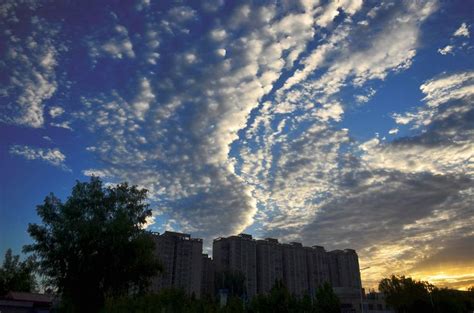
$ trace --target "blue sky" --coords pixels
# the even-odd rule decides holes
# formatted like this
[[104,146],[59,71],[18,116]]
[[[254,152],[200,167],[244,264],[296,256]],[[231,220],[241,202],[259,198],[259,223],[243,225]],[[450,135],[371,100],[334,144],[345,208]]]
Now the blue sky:
[[186,231],[210,243],[213,238],[246,231],[258,237],[269,236],[335,249],[349,247],[357,249],[364,268],[363,280],[369,286],[394,270],[458,288],[474,284],[473,225],[474,94],[473,21],[474,4],[469,1],[369,1],[357,0],[323,1],[111,1],[105,2],[7,1],[0,3],[0,147],[1,159],[0,254],[10,247],[17,251],[30,240],[26,232],[28,222],[39,222],[34,208],[51,192],[65,200],[76,180],[85,181],[91,174],[100,175],[107,184],[125,181],[147,188],[154,214],[148,229]]

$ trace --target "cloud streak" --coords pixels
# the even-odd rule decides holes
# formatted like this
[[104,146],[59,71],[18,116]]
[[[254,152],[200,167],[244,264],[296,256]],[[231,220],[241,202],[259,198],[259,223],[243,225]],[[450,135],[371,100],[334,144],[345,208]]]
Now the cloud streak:
[[19,156],[27,160],[38,160],[43,161],[50,165],[57,167],[65,171],[71,171],[65,163],[66,157],[60,150],[56,148],[52,149],[47,149],[22,145],[14,145],[10,147],[9,152],[12,155]]

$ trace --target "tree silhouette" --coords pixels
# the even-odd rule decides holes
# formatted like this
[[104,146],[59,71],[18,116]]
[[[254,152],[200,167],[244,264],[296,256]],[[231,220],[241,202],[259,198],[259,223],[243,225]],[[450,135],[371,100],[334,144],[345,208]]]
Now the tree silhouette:
[[147,191],[125,183],[110,187],[104,187],[100,179],[94,177],[88,182],[77,182],[66,202],[62,202],[52,194],[46,197],[43,204],[37,206],[37,212],[44,224],[29,224],[28,231],[35,243],[24,247],[24,252],[31,252],[37,257],[39,269],[61,296],[63,305],[71,312],[97,312],[102,308],[106,297],[112,297],[144,291],[148,286],[150,277],[158,273],[160,266],[154,255],[154,242],[142,227],[151,213],[145,201]]
[[332,287],[329,283],[325,283],[317,289],[316,293],[315,312],[320,313],[340,313],[340,300],[334,292]]
[[10,291],[32,292],[36,287],[36,282],[34,274],[34,266],[32,258],[28,258],[24,261],[20,261],[19,255],[13,255],[11,248],[6,251],[2,267],[0,267],[0,297],[6,294]]
[[379,290],[385,294],[387,304],[393,308],[398,312],[408,313],[413,312],[432,312],[432,299],[429,291],[433,286],[426,282],[413,280],[413,279],[409,277],[393,275],[389,278],[382,279],[379,285]]
[[425,312],[446,313],[466,313],[474,311],[474,292],[468,291],[463,291],[445,288],[438,288],[432,285],[427,282],[414,280],[409,277],[392,275],[390,278],[384,278],[379,284],[379,290],[385,294],[386,299],[386,303],[400,313],[421,313]]
[[244,297],[246,293],[246,277],[242,272],[238,271],[227,270],[225,271],[217,272],[215,276],[215,284],[216,292],[222,289],[227,290],[230,297],[231,296],[240,297]]

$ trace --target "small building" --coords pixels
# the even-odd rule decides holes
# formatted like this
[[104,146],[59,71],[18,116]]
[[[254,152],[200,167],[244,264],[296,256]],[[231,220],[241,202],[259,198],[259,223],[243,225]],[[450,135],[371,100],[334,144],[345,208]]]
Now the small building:
[[0,313],[46,313],[50,312],[53,302],[53,296],[45,294],[24,292],[10,292],[5,296],[0,299]]
[[388,306],[386,305],[385,298],[384,294],[379,292],[370,292],[365,295],[363,304],[364,306],[364,312],[367,313],[395,313],[395,311]]

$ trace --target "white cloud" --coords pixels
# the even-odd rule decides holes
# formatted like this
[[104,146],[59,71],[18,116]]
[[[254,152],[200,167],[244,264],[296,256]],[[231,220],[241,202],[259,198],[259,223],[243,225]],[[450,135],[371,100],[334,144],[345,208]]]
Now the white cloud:
[[472,47],[469,46],[468,42],[462,42],[460,38],[455,38],[458,37],[463,37],[470,38],[469,27],[466,23],[462,23],[460,27],[454,32],[450,39],[450,44],[447,45],[443,48],[438,49],[438,53],[445,55],[450,54],[454,55],[455,48],[457,50],[471,49]]
[[102,38],[101,39],[95,38],[89,41],[90,54],[93,59],[96,59],[100,57],[109,56],[115,59],[121,59],[125,57],[130,58],[135,58],[135,54],[132,43],[129,36],[128,31],[123,25],[116,25],[111,32],[112,34],[108,40],[104,42]]
[[393,128],[389,130],[389,134],[394,135],[396,135],[399,131],[399,129],[397,128]]
[[[58,39],[59,29],[58,25],[38,16],[36,10],[39,4],[29,1],[18,2],[14,1],[3,1],[0,5],[1,18],[0,26],[2,30],[3,54],[1,67],[7,79],[0,89],[0,94],[2,98],[2,104],[0,108],[0,122],[36,128],[43,127],[44,123],[44,109],[49,99],[54,95],[58,86],[55,73],[58,63],[58,54],[65,46]],[[21,11],[21,17],[16,16]],[[21,21],[22,28],[18,26]]]
[[435,107],[450,100],[463,98],[473,94],[474,92],[474,71],[469,72],[465,72],[457,74],[449,75],[433,79],[426,82],[420,86],[420,90],[426,95],[424,99],[430,107]]
[[140,84],[140,90],[135,100],[132,104],[133,107],[138,118],[142,119],[146,116],[145,115],[149,109],[150,105],[155,98],[155,95],[153,94],[149,80],[145,78],[143,78]]
[[217,49],[216,52],[219,56],[224,57],[226,56],[226,50],[221,48],[222,49]]
[[225,29],[215,29],[210,32],[210,35],[213,40],[220,41],[224,40],[227,36],[227,33]]
[[[201,37],[191,38],[184,29],[192,29],[192,25],[201,18],[200,13],[184,14],[183,7],[174,12],[184,18],[166,21],[159,20],[160,27],[153,27],[157,22],[153,20],[146,21],[146,29],[155,29],[158,33],[144,37],[148,44],[143,52],[136,50],[136,54],[148,55],[152,40],[160,43],[152,48],[161,57],[156,61],[167,60],[168,64],[160,64],[160,71],[141,79],[141,90],[114,90],[82,99],[85,109],[75,114],[76,118],[85,119],[90,130],[99,134],[99,141],[94,146],[99,159],[107,160],[105,169],[114,177],[142,185],[149,189],[152,197],[168,207],[170,216],[181,223],[184,230],[192,226],[201,236],[221,235],[239,232],[251,225],[257,209],[251,186],[236,174],[229,158],[231,144],[239,137],[237,132],[245,127],[251,111],[257,107],[260,99],[273,88],[274,83],[288,65],[296,60],[314,34],[312,11],[303,11],[299,5],[282,11],[278,5],[260,3],[235,8],[227,13],[227,17],[209,21],[209,25],[216,25]],[[323,120],[340,119],[340,113],[336,107],[329,107],[319,114]],[[167,46],[177,36],[183,36],[186,47],[170,52]],[[216,51],[213,58],[202,53],[209,50]]]
[[466,23],[462,23],[460,27],[454,32],[453,36],[469,37],[470,35],[468,25]]
[[372,88],[370,88],[364,96],[364,94],[360,95],[355,95],[355,99],[357,103],[361,104],[366,103],[376,94],[376,91]]
[[448,45],[443,48],[438,49],[438,53],[443,54],[441,55],[453,54],[453,50],[454,46],[452,45]]
[[[339,92],[348,82],[356,88],[362,87],[366,81],[385,78],[390,72],[397,72],[410,66],[418,45],[420,23],[436,9],[434,1],[417,5],[405,2],[406,6],[388,6],[379,9],[385,11],[386,17],[370,21],[376,26],[371,32],[349,19],[343,21],[337,25],[327,39],[322,41],[309,55],[299,62],[303,67],[295,71],[278,92],[275,102],[263,106],[259,114],[249,127],[245,138],[249,147],[242,147],[239,151],[242,161],[237,161],[235,166],[241,171],[240,176],[249,184],[253,186],[253,195],[263,208],[257,214],[256,219],[265,231],[277,231],[279,236],[298,236],[300,227],[318,216],[320,208],[328,201],[344,194],[341,184],[346,180],[345,175],[350,176],[355,174],[349,165],[356,161],[349,155],[345,155],[342,148],[350,143],[347,129],[338,129],[332,124],[341,120],[344,112],[344,107],[337,97]],[[349,45],[346,39],[361,32],[368,37],[366,43],[363,38],[359,38],[364,44]],[[375,94],[376,90],[369,88],[366,95],[360,95],[356,100],[367,101]],[[371,143],[373,148],[379,145],[380,140],[376,139]]]
[[396,71],[408,68],[411,64],[412,60],[416,53],[416,49],[418,44],[419,30],[419,23],[432,13],[435,7],[432,3],[428,2],[424,4],[411,4],[407,6],[405,11],[400,12],[387,22],[384,28],[377,34],[374,37],[369,48],[358,51],[347,50],[341,56],[339,60],[330,66],[326,74],[322,76],[320,80],[314,82],[311,86],[323,91],[326,94],[335,94],[343,87],[346,80],[352,77],[352,83],[359,86],[369,80],[378,79],[385,79],[389,72],[394,70]]
[[196,11],[191,8],[187,6],[181,6],[179,7],[175,7],[169,10],[169,14],[172,20],[176,20],[179,22],[183,22],[192,19],[196,17]]
[[49,164],[60,168],[66,171],[71,171],[65,164],[66,157],[58,148],[52,149],[46,149],[34,147],[23,145],[14,145],[10,147],[9,152],[10,154],[20,156],[28,160],[40,160],[45,162]]
[[60,128],[67,129],[72,131],[73,129],[70,124],[72,123],[69,121],[62,121],[64,122],[56,123],[50,123],[50,126]]
[[49,113],[52,118],[55,118],[62,115],[64,113],[64,109],[61,107],[54,106],[49,108]]
[[85,169],[87,170],[83,170],[82,173],[85,176],[94,176],[103,178],[107,178],[111,176],[109,172],[107,170],[95,169]]
[[378,143],[367,149],[362,144],[360,148],[367,152],[362,156],[363,160],[373,168],[381,168],[410,173],[427,172],[438,174],[461,174],[474,175],[474,165],[471,161],[474,157],[474,132],[469,124],[472,122],[469,117],[472,111],[472,101],[474,97],[474,72],[464,72],[455,74],[441,76],[427,81],[420,86],[421,91],[425,94],[424,100],[426,105],[419,108],[416,113],[408,113],[404,115],[396,115],[395,120],[400,124],[412,124],[425,130],[423,133],[408,140],[401,139],[387,144]]

